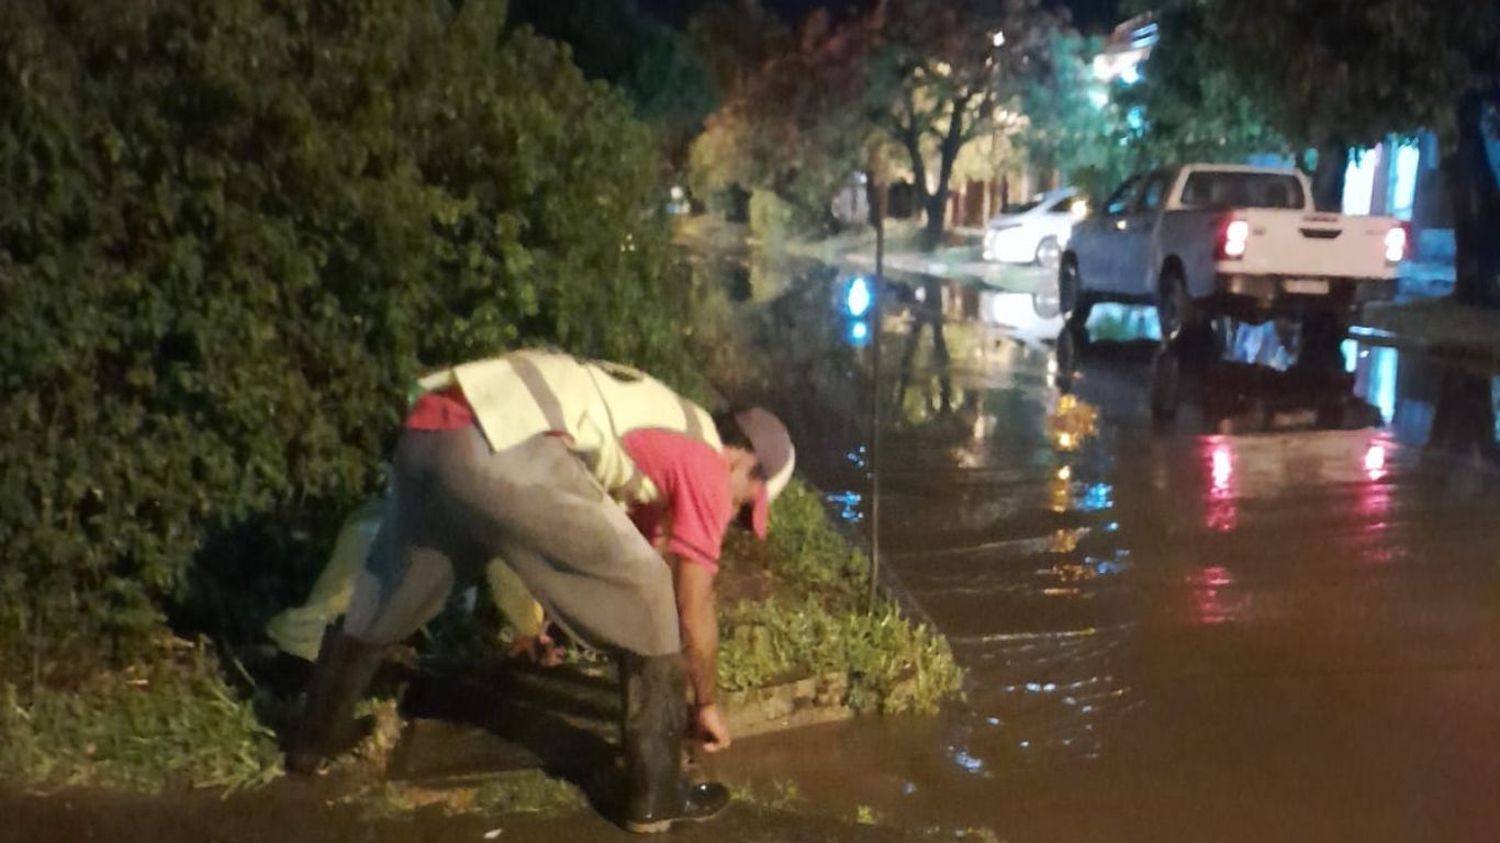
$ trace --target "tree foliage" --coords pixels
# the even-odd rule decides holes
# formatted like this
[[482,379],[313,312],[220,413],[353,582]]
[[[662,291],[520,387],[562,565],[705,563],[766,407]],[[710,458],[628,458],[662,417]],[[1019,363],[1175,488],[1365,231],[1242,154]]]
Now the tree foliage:
[[0,376],[3,380],[0,507],[0,662],[50,646],[85,650],[129,642],[197,584],[196,617],[215,624],[245,623],[258,598],[285,588],[348,507],[378,483],[378,465],[412,376],[427,367],[539,342],[642,364],[671,378],[687,373],[663,223],[648,211],[660,195],[649,137],[622,97],[583,78],[561,47],[522,30],[504,34],[502,4],[468,0],[456,14],[443,5],[346,0],[307,4],[290,0],[16,0],[0,11]]
[[1100,49],[1099,40],[1064,31],[1050,33],[1047,44],[1048,56],[1042,72],[1027,80],[1022,89],[1021,106],[1028,123],[1021,137],[1031,163],[1039,169],[1058,169],[1067,182],[1082,189],[1086,195],[1101,196],[1136,166],[1138,157],[1129,142],[1121,107],[1110,100],[1096,101],[1091,93],[1103,94],[1090,69],[1089,61]]
[[705,131],[694,143],[690,159],[695,191],[704,196],[736,184],[743,189],[769,192],[792,207],[797,227],[826,226],[831,222],[830,202],[854,172],[862,168],[873,129],[864,109],[870,37],[861,20],[834,27],[823,13],[807,18],[781,56],[764,59],[754,71],[737,75],[725,105],[707,120]]
[[1113,99],[1128,115],[1133,108],[1140,119],[1125,127],[1142,162],[1151,167],[1190,161],[1236,164],[1258,154],[1292,155],[1289,142],[1269,124],[1266,112],[1245,93],[1238,78],[1223,65],[1222,59],[1202,35],[1207,25],[1201,7],[1194,7],[1168,8],[1154,16],[1161,44],[1142,65],[1140,83],[1117,90]]
[[[955,3],[936,0],[887,0],[874,12],[879,44],[872,63],[871,106],[885,130],[908,154],[919,199],[928,217],[923,239],[926,249],[937,248],[943,233],[946,206],[954,165],[964,146],[994,129],[991,121],[1017,98],[1026,81],[1044,68],[1048,35],[1057,27],[1057,19],[1041,7],[1040,0],[964,0]],[[996,44],[997,32],[1003,36],[1002,44]]]
[[511,22],[530,25],[543,35],[569,44],[573,59],[588,77],[618,86],[633,103],[637,117],[655,128],[663,138],[668,154],[676,162],[717,102],[712,72],[688,35],[650,18],[629,0],[512,0],[510,11]]
[[732,97],[770,62],[790,51],[794,43],[793,30],[757,0],[710,0],[694,12],[687,25],[687,34],[697,53],[709,67],[716,89],[723,98]]

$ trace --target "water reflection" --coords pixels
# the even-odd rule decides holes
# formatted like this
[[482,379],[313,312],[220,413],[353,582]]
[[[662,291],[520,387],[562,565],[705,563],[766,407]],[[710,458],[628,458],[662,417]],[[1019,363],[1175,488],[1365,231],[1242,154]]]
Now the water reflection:
[[[903,408],[902,418],[911,421],[921,421],[932,416],[947,417],[953,413],[952,392],[952,362],[947,343],[945,326],[951,287],[935,279],[928,279],[913,286],[898,284],[894,285],[908,325],[898,364],[897,405]],[[915,407],[908,398],[917,370],[917,354],[925,328],[931,335],[931,361],[922,369],[930,372],[935,388],[921,392],[916,396],[921,403]]]
[[[1455,380],[1442,365],[1358,339],[1308,345],[1286,326],[1231,326],[1219,348],[1163,350],[1149,308],[1097,308],[1088,335],[1077,341],[1030,295],[968,292],[928,281],[890,285],[882,306],[885,377],[878,391],[890,409],[878,467],[864,450],[873,394],[869,350],[850,346],[846,308],[849,273],[808,271],[773,300],[749,302],[744,320],[771,362],[765,382],[749,382],[791,425],[811,476],[845,523],[866,523],[870,468],[881,470],[883,558],[946,635],[969,674],[968,702],[947,719],[929,725],[857,723],[839,735],[887,729],[879,745],[820,743],[826,754],[789,746],[775,771],[865,752],[827,776],[830,790],[860,801],[851,767],[898,795],[951,794],[954,780],[993,787],[986,779],[1096,769],[1095,761],[1134,764],[1135,734],[1173,730],[1159,714],[1182,663],[1267,623],[1273,613],[1299,610],[1265,584],[1279,561],[1253,547],[1284,519],[1317,518],[1329,544],[1299,569],[1337,562],[1370,577],[1412,552],[1401,530],[1412,500],[1396,494],[1427,441],[1473,456],[1495,446],[1494,388],[1488,375]],[[1321,601],[1328,590],[1305,589],[1296,601]]]
[[850,525],[856,525],[864,522],[864,496],[855,490],[826,494],[825,499],[829,502],[840,521]]
[[[1164,348],[1154,360],[1151,403],[1155,416],[1164,422],[1174,419],[1183,405],[1192,404],[1197,416],[1192,423],[1206,431],[1222,435],[1320,429],[1356,429],[1379,426],[1384,420],[1379,408],[1355,394],[1356,378],[1345,371],[1341,357],[1301,354],[1282,369],[1229,357],[1205,360],[1188,359],[1180,352]],[[1273,356],[1284,363],[1285,347]],[[1258,346],[1254,351],[1260,355],[1265,346]]]
[[1232,444],[1226,440],[1218,437],[1205,440],[1204,450],[1208,457],[1210,480],[1209,494],[1205,515],[1205,524],[1210,530],[1218,532],[1231,532],[1238,524],[1238,508],[1234,477],[1235,459]]
[[1481,374],[1458,368],[1451,368],[1444,372],[1439,385],[1429,440],[1430,447],[1462,456],[1476,456],[1492,462],[1500,462],[1500,446],[1497,442],[1495,377],[1487,374]]
[[1214,565],[1199,569],[1189,576],[1188,583],[1191,590],[1194,610],[1193,621],[1198,625],[1216,626],[1236,620],[1248,612],[1253,598],[1249,591],[1235,588],[1235,581],[1228,568],[1221,565]]
[[1177,431],[1227,435],[1314,430],[1375,428],[1388,425],[1404,440],[1444,451],[1500,463],[1500,379],[1492,372],[1472,369],[1371,342],[1368,331],[1357,337],[1308,337],[1294,324],[1273,322],[1254,326],[1221,319],[1210,348],[1163,347],[1148,308],[1116,306],[1096,308],[1086,332],[1065,328],[1058,332],[1049,373],[1066,392],[1093,367],[1117,367],[1150,358],[1148,403],[1157,422],[1172,422],[1188,407],[1192,417]]

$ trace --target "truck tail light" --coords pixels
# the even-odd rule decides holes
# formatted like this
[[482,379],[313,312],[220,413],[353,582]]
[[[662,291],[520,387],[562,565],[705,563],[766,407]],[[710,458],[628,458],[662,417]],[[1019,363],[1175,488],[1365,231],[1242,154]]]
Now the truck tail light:
[[1388,264],[1397,264],[1406,259],[1408,247],[1408,234],[1404,225],[1398,225],[1388,230],[1384,238],[1384,245],[1385,259]]
[[1219,260],[1240,260],[1245,256],[1251,231],[1249,222],[1242,219],[1230,219],[1224,224],[1219,242]]

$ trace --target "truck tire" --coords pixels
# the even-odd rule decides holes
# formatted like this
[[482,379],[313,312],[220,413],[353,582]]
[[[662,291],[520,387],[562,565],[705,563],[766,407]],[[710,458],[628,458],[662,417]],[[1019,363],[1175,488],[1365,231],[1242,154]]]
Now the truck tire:
[[1190,295],[1185,279],[1180,268],[1173,264],[1164,269],[1160,279],[1156,306],[1163,343],[1178,344],[1199,334],[1206,325],[1205,316]]
[[1071,256],[1063,256],[1059,267],[1058,279],[1059,310],[1069,326],[1081,327],[1085,325],[1093,305],[1092,297],[1083,290],[1081,277],[1078,270],[1076,259]]

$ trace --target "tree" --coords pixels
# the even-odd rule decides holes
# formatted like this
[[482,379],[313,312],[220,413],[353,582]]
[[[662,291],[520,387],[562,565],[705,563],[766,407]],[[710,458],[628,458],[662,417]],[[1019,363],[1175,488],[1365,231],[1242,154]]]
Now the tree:
[[1287,0],[1247,4],[1227,0],[1179,0],[1174,6],[1201,11],[1205,48],[1220,56],[1246,93],[1288,139],[1320,149],[1319,169],[1331,175],[1339,175],[1348,147],[1373,145],[1392,133],[1436,132],[1443,150],[1442,164],[1452,203],[1458,254],[1455,297],[1467,303],[1500,308],[1500,211],[1500,189],[1485,149],[1485,125],[1500,99],[1500,4],[1467,0],[1327,0],[1316,4]]
[[731,98],[774,59],[790,51],[794,43],[792,30],[779,18],[767,10],[756,0],[713,0],[694,12],[687,25],[688,38],[710,70],[716,89],[723,101]]
[[689,142],[716,104],[713,74],[688,35],[650,18],[631,0],[511,0],[509,11],[511,23],[530,25],[541,34],[570,45],[572,58],[586,75],[618,87],[632,100],[637,117],[658,129],[670,162],[681,165]]
[[1203,34],[1207,24],[1202,6],[1168,7],[1152,17],[1158,28],[1159,45],[1141,66],[1139,83],[1117,89],[1114,98],[1124,112],[1131,146],[1145,166],[1158,166],[1185,161],[1221,163],[1241,162],[1255,154],[1292,154],[1290,142],[1269,125],[1267,114],[1250,99]]
[[873,129],[863,106],[871,41],[869,28],[861,17],[835,27],[825,12],[807,17],[781,56],[763,59],[755,70],[734,74],[734,89],[723,106],[706,121],[705,131],[693,144],[690,160],[695,192],[704,195],[736,185],[746,190],[769,192],[792,207],[798,227],[834,227],[830,202],[863,165]]
[[1048,34],[1046,48],[1049,54],[1041,72],[1026,80],[1022,88],[1021,105],[1028,123],[1021,136],[1030,160],[1040,169],[1059,169],[1069,183],[1081,188],[1086,195],[1101,197],[1123,179],[1137,164],[1137,150],[1129,142],[1121,105],[1107,98],[1101,84],[1094,79],[1088,60],[1100,50],[1099,40],[1060,30]]
[[991,130],[991,123],[1004,104],[1012,103],[1026,78],[1044,66],[1047,33],[1056,26],[1056,19],[1041,8],[1040,0],[885,0],[871,15],[879,39],[871,70],[870,98],[876,119],[909,156],[919,200],[927,215],[922,246],[929,251],[940,245],[945,225],[945,211],[955,162],[964,146]]

